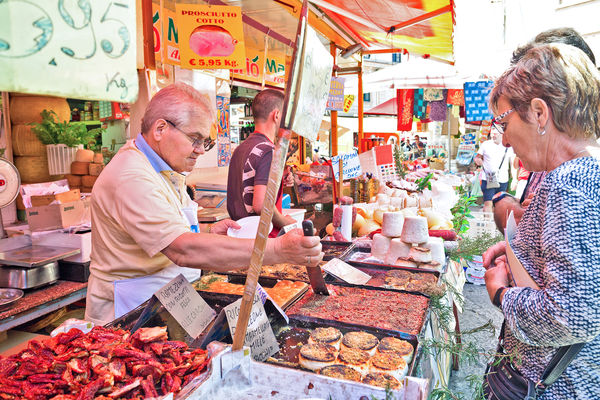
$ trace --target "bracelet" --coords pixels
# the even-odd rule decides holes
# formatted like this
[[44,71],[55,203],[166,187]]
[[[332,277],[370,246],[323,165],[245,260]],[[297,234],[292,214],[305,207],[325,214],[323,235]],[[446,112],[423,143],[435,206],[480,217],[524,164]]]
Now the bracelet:
[[493,305],[501,309],[501,304],[500,299],[501,301],[501,295],[504,289],[508,289],[509,288],[505,286],[501,286],[495,293],[492,302]]

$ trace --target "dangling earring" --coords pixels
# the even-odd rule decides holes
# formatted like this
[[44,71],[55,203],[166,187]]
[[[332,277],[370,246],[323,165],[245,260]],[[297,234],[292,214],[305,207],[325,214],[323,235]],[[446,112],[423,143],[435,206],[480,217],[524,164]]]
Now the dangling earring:
[[542,136],[545,135],[546,131],[545,129],[541,129],[540,123],[539,125],[538,123],[537,132],[538,134]]

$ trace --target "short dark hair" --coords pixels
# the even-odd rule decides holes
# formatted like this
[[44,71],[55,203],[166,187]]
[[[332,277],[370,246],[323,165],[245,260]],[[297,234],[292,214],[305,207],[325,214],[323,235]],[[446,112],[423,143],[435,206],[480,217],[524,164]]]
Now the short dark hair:
[[513,65],[520,61],[527,52],[532,48],[538,45],[554,43],[562,43],[576,47],[584,52],[594,64],[596,64],[595,57],[592,51],[581,35],[572,28],[565,28],[552,29],[539,33],[533,40],[525,45],[518,48],[513,52],[511,63]]
[[258,120],[265,121],[273,110],[277,108],[281,110],[283,109],[284,94],[278,90],[272,89],[266,89],[257,94],[254,98],[252,103],[252,107],[253,117],[255,121]]

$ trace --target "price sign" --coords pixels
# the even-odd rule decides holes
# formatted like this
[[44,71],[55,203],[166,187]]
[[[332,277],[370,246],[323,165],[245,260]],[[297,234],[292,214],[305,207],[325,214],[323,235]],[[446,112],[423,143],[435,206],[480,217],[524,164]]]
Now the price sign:
[[[279,346],[270,324],[264,308],[263,303],[259,295],[255,294],[244,342],[244,345],[251,347],[251,355],[254,360],[259,361],[264,361],[279,351]],[[242,299],[240,299],[235,302],[225,307],[224,310],[228,323],[232,337],[235,335],[236,326],[240,310]]]
[[345,79],[338,77],[332,77],[331,79],[329,97],[327,101],[327,110],[336,110],[340,111],[344,109],[344,83]]
[[179,31],[180,64],[182,68],[201,69],[238,69],[243,67],[245,63],[245,50],[241,7],[206,5],[195,5],[176,3],[176,20]]
[[334,170],[336,182],[339,181],[339,163],[342,162],[343,164],[343,179],[349,179],[358,177],[362,174],[362,170],[360,161],[357,151],[352,153],[342,154],[335,156],[331,157],[333,172]]
[[180,274],[154,294],[157,298],[187,333],[193,338],[197,338],[215,317],[216,313],[202,298],[195,290],[182,274]]
[[0,2],[0,84],[0,90],[123,102],[135,102],[138,92],[138,80],[136,68],[136,44],[135,4],[134,0],[88,0],[70,1],[64,0],[48,1],[5,0]]

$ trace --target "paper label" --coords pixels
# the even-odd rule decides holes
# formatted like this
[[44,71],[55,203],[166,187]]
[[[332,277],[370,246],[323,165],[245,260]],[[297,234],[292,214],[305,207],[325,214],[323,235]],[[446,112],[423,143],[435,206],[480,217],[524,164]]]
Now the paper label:
[[516,233],[517,225],[512,210],[507,220],[505,232],[506,250],[507,261],[510,284],[517,287],[528,287],[539,290],[540,288],[525,269],[514,253],[511,243]]
[[155,295],[161,303],[189,335],[193,338],[197,338],[215,317],[216,313],[202,298],[182,274],[180,274],[155,293]]
[[[271,356],[279,351],[279,346],[267,316],[261,299],[259,294],[255,294],[245,338],[244,345],[250,347],[252,359],[256,361],[265,361]],[[223,309],[227,319],[230,331],[232,337],[234,337],[242,300],[238,299],[237,301],[227,306]]]
[[323,266],[322,269],[334,276],[348,283],[358,285],[363,285],[367,283],[372,277],[356,268],[355,268],[339,259],[334,258]]
[[361,163],[357,151],[352,153],[340,154],[331,158],[332,163],[332,167],[335,175],[335,180],[339,182],[339,163],[342,162],[343,166],[343,179],[349,179],[359,177],[362,173]]

